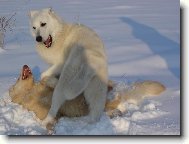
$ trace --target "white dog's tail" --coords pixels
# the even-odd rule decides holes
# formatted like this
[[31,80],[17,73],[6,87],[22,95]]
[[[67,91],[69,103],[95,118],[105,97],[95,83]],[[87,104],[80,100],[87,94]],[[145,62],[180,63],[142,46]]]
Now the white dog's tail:
[[122,105],[126,100],[129,103],[139,104],[145,97],[150,97],[157,96],[163,92],[164,90],[165,92],[165,86],[158,82],[154,81],[145,81],[141,82],[137,82],[131,85],[123,90],[119,92],[118,92],[117,96],[115,96],[113,100],[107,100],[105,108],[106,111],[108,111],[112,110],[117,109],[121,111],[123,110]]

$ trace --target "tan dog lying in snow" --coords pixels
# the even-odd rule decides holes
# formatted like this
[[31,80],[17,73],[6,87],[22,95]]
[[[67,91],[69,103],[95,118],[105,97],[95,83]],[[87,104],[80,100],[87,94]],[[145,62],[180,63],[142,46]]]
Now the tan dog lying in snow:
[[[51,100],[54,88],[56,84],[56,80],[54,78],[54,85],[50,85],[49,86],[47,81],[51,79],[50,78],[46,78],[42,80],[39,82],[35,82],[32,73],[30,69],[27,65],[24,65],[21,71],[21,72],[20,76],[15,84],[9,90],[9,94],[12,99],[12,102],[17,103],[21,105],[30,111],[33,111],[39,119],[43,120],[47,115],[51,105]],[[127,101],[131,101],[136,104],[141,101],[144,97],[154,96],[158,95],[165,90],[164,86],[158,82],[152,81],[145,81],[143,82],[138,82],[133,84],[130,89],[126,90],[121,94],[117,96],[110,100],[107,99],[105,107],[105,111],[109,114],[108,115],[112,116],[112,111],[116,109],[121,109],[121,103]],[[58,114],[57,118],[60,116],[76,117],[81,116],[87,115],[89,111],[88,106],[82,93],[77,97],[75,99],[66,101],[61,107]],[[113,89],[113,85],[111,81],[109,81],[108,85],[108,89],[109,91]],[[52,80],[51,83],[52,84]]]

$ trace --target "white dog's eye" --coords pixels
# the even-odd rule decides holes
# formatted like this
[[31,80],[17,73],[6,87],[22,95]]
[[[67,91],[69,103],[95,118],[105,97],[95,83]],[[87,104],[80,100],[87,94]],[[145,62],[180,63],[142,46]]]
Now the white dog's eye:
[[41,27],[44,27],[46,24],[47,23],[41,23]]
[[33,27],[33,29],[36,29],[36,27]]

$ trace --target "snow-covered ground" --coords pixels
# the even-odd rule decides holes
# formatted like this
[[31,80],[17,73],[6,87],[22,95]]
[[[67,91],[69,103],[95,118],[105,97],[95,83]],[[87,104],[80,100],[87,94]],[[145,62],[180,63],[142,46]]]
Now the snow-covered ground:
[[0,16],[10,15],[16,11],[16,25],[13,32],[9,32],[6,36],[5,50],[0,50],[0,134],[7,135],[36,135],[45,134],[46,130],[42,127],[33,112],[29,112],[18,105],[11,102],[8,92],[9,87],[14,84],[19,74],[21,67],[25,64],[29,65],[36,76],[47,68],[47,65],[40,59],[35,50],[35,45],[29,31],[29,20],[27,14],[29,10],[51,7],[63,18],[68,21],[82,23],[94,29],[100,35],[104,42],[107,50],[109,69],[109,73],[110,79],[119,82],[120,86],[140,80],[156,80],[164,84],[167,89],[161,96],[155,98],[147,99],[138,106],[130,104],[127,105],[129,111],[122,116],[111,119],[104,113],[99,122],[92,124],[86,123],[86,117],[76,118],[61,118],[55,128],[55,135],[148,135],[180,135],[180,17],[180,4],[178,0],[159,0],[155,1],[149,0],[115,0],[81,0],[52,0],[41,1],[33,0],[16,0],[12,1],[6,0],[0,0]]

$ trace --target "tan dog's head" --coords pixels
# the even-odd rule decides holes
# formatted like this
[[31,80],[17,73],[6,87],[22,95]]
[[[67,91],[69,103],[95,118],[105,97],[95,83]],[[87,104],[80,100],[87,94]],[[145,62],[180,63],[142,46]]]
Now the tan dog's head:
[[31,89],[32,89],[32,88],[34,84],[34,79],[32,73],[30,69],[27,65],[24,65],[22,69],[19,77],[15,84],[9,89],[9,95],[12,97],[20,95],[24,95],[24,93]]

